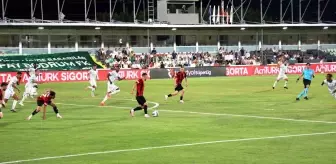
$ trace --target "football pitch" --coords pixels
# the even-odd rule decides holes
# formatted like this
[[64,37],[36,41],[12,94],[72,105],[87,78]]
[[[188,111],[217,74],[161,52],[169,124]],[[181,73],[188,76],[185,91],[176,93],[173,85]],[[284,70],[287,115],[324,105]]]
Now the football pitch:
[[246,77],[188,78],[189,86],[186,90],[184,105],[179,103],[179,97],[174,97],[164,101],[164,95],[173,91],[174,83],[172,79],[158,80],[148,80],[145,85],[145,95],[150,107],[149,114],[155,109],[159,111],[160,117],[143,118],[143,111],[136,112],[136,117],[130,118],[129,110],[138,105],[130,93],[134,81],[121,81],[117,83],[121,91],[106,102],[105,108],[98,105],[104,96],[106,89],[106,82],[99,82],[95,98],[91,98],[90,91],[84,89],[89,82],[67,83],[48,83],[40,85],[39,93],[48,88],[52,88],[57,93],[55,99],[63,119],[57,119],[51,107],[47,107],[47,120],[42,120],[42,113],[37,114],[29,121],[24,120],[36,107],[35,99],[28,99],[24,107],[17,106],[18,113],[9,113],[11,101],[4,110],[4,119],[0,119],[0,164],[11,163],[66,164],[105,164],[118,163],[141,164],[206,164],[240,164],[244,163],[269,164],[292,163],[319,164],[336,163],[336,100],[330,95],[326,86],[320,86],[325,75],[317,75],[309,91],[309,100],[295,101],[295,97],[304,88],[301,80],[297,85],[295,81],[297,76],[290,76],[289,90],[283,89],[283,81],[279,82],[276,90],[271,90],[275,76]]

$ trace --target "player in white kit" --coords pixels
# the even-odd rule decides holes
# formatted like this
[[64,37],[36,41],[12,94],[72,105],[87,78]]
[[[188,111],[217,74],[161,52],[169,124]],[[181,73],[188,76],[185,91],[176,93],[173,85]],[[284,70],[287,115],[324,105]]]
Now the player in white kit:
[[37,82],[33,83],[32,84],[33,87],[30,89],[31,93],[30,96],[33,98],[37,96],[38,94],[37,92],[38,84],[37,80],[38,74],[37,64],[35,63],[34,63],[32,68],[29,68],[28,73],[29,77],[31,76],[35,76],[36,80],[35,81]]
[[336,99],[336,80],[334,80],[332,74],[327,74],[326,78],[322,83],[321,85],[323,86],[325,83],[328,87],[328,89],[331,95]]
[[21,101],[20,100],[19,105],[24,106],[23,102],[24,102],[26,98],[30,96],[32,98],[33,98],[38,95],[37,88],[38,88],[37,73],[37,64],[35,63],[34,62],[33,67],[28,68],[27,72],[28,78],[28,79],[25,86],[25,92],[23,93]]
[[8,86],[5,92],[4,99],[4,101],[5,105],[12,96],[13,100],[14,98],[11,110],[12,112],[16,112],[15,108],[17,103],[19,99],[19,98],[16,93],[15,90],[17,90],[20,94],[20,91],[17,86],[17,84],[18,86],[22,76],[22,72],[17,72],[17,75],[12,77],[11,78],[8,84]]
[[36,74],[30,74],[30,76],[27,81],[25,86],[25,90],[22,97],[21,102],[20,100],[19,105],[24,106],[24,104],[23,104],[26,98],[30,97],[33,98],[38,95],[37,90],[38,87],[37,84],[38,83],[37,78],[35,75]]
[[35,63],[34,62],[33,67],[28,68],[27,72],[28,76],[30,76],[35,75],[36,76],[38,68],[37,70],[37,64]]
[[113,70],[113,71],[108,73],[107,78],[108,79],[107,84],[107,92],[103,100],[100,104],[102,106],[104,106],[106,101],[107,101],[107,99],[111,97],[111,95],[115,94],[119,92],[120,92],[120,91],[119,87],[115,85],[115,81],[119,80],[117,81],[124,80],[121,78],[120,77],[118,73],[120,69],[119,66],[118,66],[114,68],[114,71],[112,67],[111,70]]
[[97,84],[98,74],[97,67],[95,64],[92,69],[88,72],[89,76],[89,80],[90,86],[87,87],[87,89],[91,89],[91,96],[94,97],[95,97],[95,93],[94,93],[97,88]]
[[324,59],[323,57],[320,61],[320,69],[321,71],[319,72],[324,73],[326,69],[325,68],[324,63]]
[[287,89],[288,89],[287,85],[288,81],[288,76],[287,78],[286,72],[288,68],[288,64],[284,62],[279,62],[279,73],[277,78],[273,85],[273,88],[274,90],[277,84],[280,80],[284,80],[285,81],[284,88]]

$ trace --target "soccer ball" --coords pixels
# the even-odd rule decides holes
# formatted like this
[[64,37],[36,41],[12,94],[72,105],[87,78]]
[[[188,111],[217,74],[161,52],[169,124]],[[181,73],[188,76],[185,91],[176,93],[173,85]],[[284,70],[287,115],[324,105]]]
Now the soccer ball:
[[159,112],[156,110],[152,112],[152,116],[154,117],[158,117],[159,116]]

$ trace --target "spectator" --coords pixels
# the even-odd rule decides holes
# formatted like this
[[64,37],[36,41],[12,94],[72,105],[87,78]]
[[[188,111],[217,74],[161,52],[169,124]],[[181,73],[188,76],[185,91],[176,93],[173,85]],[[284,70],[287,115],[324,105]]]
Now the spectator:
[[152,49],[151,54],[155,55],[156,53],[157,55],[157,52],[155,48],[153,48],[153,51]]
[[244,56],[245,55],[245,51],[244,48],[241,48],[240,53],[241,56]]
[[124,48],[123,47],[122,54],[127,55],[128,54],[126,49]]
[[125,53],[126,48],[117,48],[111,51],[109,48],[106,52],[104,49],[99,49],[96,53],[96,58],[100,61],[107,66],[119,65],[123,68],[141,68],[148,67],[153,68],[158,68],[175,67],[179,65],[183,65],[189,67],[204,66],[237,65],[259,65],[263,62],[268,60],[268,63],[277,63],[278,59],[281,57],[292,62],[296,62],[297,61],[302,63],[304,59],[307,60],[314,60],[323,58],[323,55],[311,53],[307,54],[297,50],[290,50],[286,52],[282,51],[275,52],[271,49],[267,49],[263,52],[259,51],[245,51],[243,48],[239,50],[233,51],[229,51],[221,46],[217,54],[211,54],[207,52],[177,52],[173,51],[171,54],[167,53],[163,54],[158,52],[154,49],[153,49],[152,53],[145,53],[139,54],[129,53]]
[[172,54],[172,59],[175,60],[177,55],[177,54],[174,50]]
[[164,63],[161,61],[160,66],[161,69],[164,69],[165,67]]

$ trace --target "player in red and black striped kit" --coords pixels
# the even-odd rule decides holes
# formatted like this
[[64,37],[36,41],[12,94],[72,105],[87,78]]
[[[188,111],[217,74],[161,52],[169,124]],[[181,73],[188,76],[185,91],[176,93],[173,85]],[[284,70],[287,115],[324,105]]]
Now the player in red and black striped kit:
[[175,87],[175,91],[173,93],[166,95],[165,94],[165,98],[167,101],[168,97],[170,97],[178,95],[178,93],[181,93],[180,100],[181,103],[184,103],[183,98],[185,92],[183,87],[182,84],[183,80],[185,80],[185,84],[187,88],[188,87],[187,76],[185,71],[183,67],[181,67],[179,72],[174,76],[174,79],[176,83]]
[[147,112],[147,108],[148,108],[145,97],[143,96],[144,92],[145,85],[144,83],[148,77],[146,73],[143,73],[141,78],[136,81],[132,90],[131,94],[133,95],[135,88],[136,90],[136,99],[139,105],[139,106],[133,109],[131,109],[130,113],[133,118],[134,116],[134,112],[140,110],[144,109],[145,116],[146,118],[149,117],[149,116]]
[[55,99],[56,95],[57,94],[53,91],[49,90],[37,98],[37,107],[27,119],[27,120],[31,120],[31,118],[39,112],[42,108],[43,105],[43,118],[45,121],[46,117],[46,108],[48,105],[52,106],[54,111],[56,114],[57,118],[62,118],[62,117],[59,113],[57,106],[52,102],[52,99]]
[[5,90],[7,89],[8,83],[4,82],[1,83],[0,92],[0,119],[3,118],[3,114],[1,108],[6,106],[3,104],[5,104],[4,99]]

